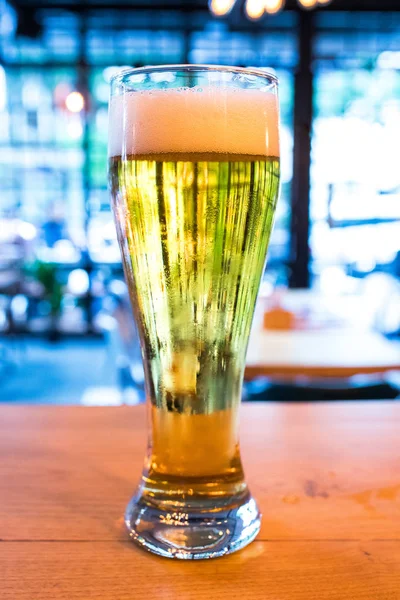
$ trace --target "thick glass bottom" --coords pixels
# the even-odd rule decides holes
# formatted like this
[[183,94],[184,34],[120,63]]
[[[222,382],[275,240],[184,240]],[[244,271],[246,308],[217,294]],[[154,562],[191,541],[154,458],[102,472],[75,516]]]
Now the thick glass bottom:
[[187,559],[204,559],[217,557],[232,553],[239,550],[249,544],[256,536],[260,528],[260,515],[255,500],[247,493],[238,505],[218,506],[218,502],[209,499],[194,507],[176,507],[169,510],[150,505],[140,496],[134,497],[128,506],[126,511],[125,520],[131,539],[143,548],[151,552],[168,558]]

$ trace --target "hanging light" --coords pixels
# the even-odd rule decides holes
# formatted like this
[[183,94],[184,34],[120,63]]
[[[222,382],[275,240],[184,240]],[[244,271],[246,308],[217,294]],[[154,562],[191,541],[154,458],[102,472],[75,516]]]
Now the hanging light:
[[65,100],[65,104],[67,109],[71,112],[76,113],[80,112],[84,109],[85,103],[83,95],[77,91],[73,91],[68,94]]
[[247,15],[251,20],[256,20],[260,18],[264,15],[265,9],[265,0],[246,0],[245,10]]
[[298,3],[304,8],[309,9],[313,8],[318,4],[318,0],[298,0]]
[[[271,14],[275,14],[284,8],[285,2],[287,0],[245,0],[245,12],[248,18],[252,20],[258,20],[266,13]],[[209,0],[209,7],[211,12],[216,16],[223,16],[229,13],[232,9],[235,3],[240,1],[238,0]],[[297,0],[300,7],[308,10],[315,8],[319,5],[327,5],[333,0]]]
[[274,14],[278,12],[282,9],[284,4],[284,0],[265,0],[265,11],[270,14]]
[[210,0],[209,5],[210,11],[216,16],[224,16],[230,12],[236,0]]

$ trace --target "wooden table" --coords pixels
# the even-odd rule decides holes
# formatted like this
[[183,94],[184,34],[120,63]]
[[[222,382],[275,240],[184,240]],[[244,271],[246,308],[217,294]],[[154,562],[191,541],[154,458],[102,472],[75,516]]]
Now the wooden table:
[[0,600],[179,600],[400,600],[400,404],[378,402],[374,403],[292,404],[258,404],[242,406],[242,446],[248,480],[264,514],[259,539],[241,552],[214,561],[185,562],[171,561],[144,553],[127,541],[122,524],[122,512],[140,472],[146,439],[144,406],[111,408],[0,406]]
[[258,327],[253,330],[249,345],[245,376],[249,380],[259,376],[267,376],[290,377],[302,375],[313,377],[332,377],[343,378],[358,374],[380,374],[394,370],[400,370],[400,343],[388,340],[376,332],[344,328],[308,331],[266,331]]

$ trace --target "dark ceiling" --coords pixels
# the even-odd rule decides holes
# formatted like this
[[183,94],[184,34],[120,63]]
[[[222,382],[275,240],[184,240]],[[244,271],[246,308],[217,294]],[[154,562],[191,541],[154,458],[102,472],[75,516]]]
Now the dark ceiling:
[[[79,12],[88,8],[94,8],[115,9],[122,8],[125,10],[130,7],[133,9],[176,10],[187,12],[202,10],[208,10],[208,0],[91,0],[11,0],[12,5],[22,8],[26,7],[35,8],[63,8]],[[346,10],[363,11],[400,11],[400,0],[332,0],[331,4],[324,6],[321,10],[327,10],[342,11]],[[299,8],[296,0],[286,0],[286,8],[290,10]],[[243,0],[238,0],[238,2],[243,2]]]

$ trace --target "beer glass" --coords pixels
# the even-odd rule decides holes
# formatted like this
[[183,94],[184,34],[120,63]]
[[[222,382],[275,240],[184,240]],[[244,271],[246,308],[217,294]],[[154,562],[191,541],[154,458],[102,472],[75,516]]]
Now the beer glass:
[[255,537],[260,527],[260,514],[244,478],[238,439],[239,409],[247,346],[258,289],[263,272],[279,189],[279,152],[277,78],[260,70],[196,65],[175,65],[125,70],[112,79],[109,118],[109,176],[113,210],[130,297],[139,332],[145,374],[148,415],[148,449],[140,485],[126,512],[126,524],[132,539],[149,551],[169,558],[194,559],[215,557],[241,549]]

